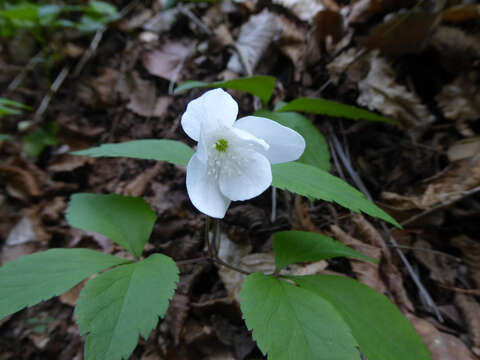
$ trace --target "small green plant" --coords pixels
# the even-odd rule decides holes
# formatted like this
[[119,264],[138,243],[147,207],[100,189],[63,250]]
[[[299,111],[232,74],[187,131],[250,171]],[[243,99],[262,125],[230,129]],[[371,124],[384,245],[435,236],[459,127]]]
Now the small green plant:
[[5,98],[0,98],[0,118],[6,115],[18,115],[22,113],[22,110],[30,110],[30,107],[27,106],[18,102]]
[[[187,167],[187,190],[193,205],[202,212],[217,218],[222,218],[232,200],[245,200],[258,195],[270,185],[312,198],[335,202],[355,212],[363,212],[399,227],[396,221],[344,181],[328,173],[330,167],[328,149],[322,135],[306,118],[291,110],[320,112],[315,104],[322,107],[328,115],[384,121],[375,114],[325,100],[301,102],[279,106],[280,111],[263,110],[252,116],[235,120],[238,108],[236,103],[224,90],[211,90],[189,104],[182,118],[182,126],[187,135],[199,143],[196,151],[183,143],[165,139],[150,139],[103,145],[75,153],[95,157],[126,157],[164,161]],[[70,226],[102,234],[130,253],[134,261],[85,249],[54,249],[26,256],[6,264],[0,270],[0,318],[64,292],[94,274],[98,276],[86,282],[75,309],[75,315],[81,334],[88,334],[85,346],[85,359],[119,360],[128,358],[135,348],[139,335],[146,338],[166,311],[178,281],[178,269],[173,259],[159,253],[141,258],[157,217],[150,206],[142,199],[117,195],[82,194],[73,195],[68,206],[66,218]],[[286,270],[292,264],[343,257],[351,257],[371,262],[376,261],[324,235],[299,231],[284,231],[273,234],[275,269],[271,274],[251,273],[244,269],[235,269],[247,275],[241,291],[241,308],[245,322],[261,350],[272,360],[314,360],[318,359],[359,360],[362,354],[370,360],[430,360],[430,354],[411,324],[385,296],[350,278],[328,275],[290,276]],[[231,85],[259,95],[267,104],[273,91],[272,80],[261,81],[257,78],[236,79],[233,83],[196,84],[203,87],[227,87]],[[208,236],[211,219],[206,217],[208,259],[220,265],[228,265],[216,256],[217,238]]]
[[91,1],[86,5],[71,5],[59,3],[39,3],[31,1],[7,1],[3,3],[4,10],[0,10],[0,37],[12,37],[20,30],[28,30],[40,43],[45,44],[55,30],[62,28],[72,28],[84,32],[90,32],[98,30],[110,22],[118,18],[118,13],[116,8],[111,4],[101,1]]

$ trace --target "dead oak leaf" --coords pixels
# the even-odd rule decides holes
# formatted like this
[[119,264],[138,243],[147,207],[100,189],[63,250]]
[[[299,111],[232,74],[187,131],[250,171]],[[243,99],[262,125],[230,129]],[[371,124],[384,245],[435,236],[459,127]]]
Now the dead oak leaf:
[[143,66],[147,69],[150,74],[172,81],[177,81],[180,77],[181,68],[184,62],[192,53],[195,45],[191,42],[187,43],[181,42],[167,42],[159,49],[147,52],[143,54],[142,59]]

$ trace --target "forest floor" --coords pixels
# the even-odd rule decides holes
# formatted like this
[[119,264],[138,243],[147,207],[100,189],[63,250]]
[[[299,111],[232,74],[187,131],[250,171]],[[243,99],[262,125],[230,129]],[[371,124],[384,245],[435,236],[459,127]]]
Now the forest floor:
[[[56,247],[89,248],[121,256],[119,248],[103,236],[69,227],[63,215],[71,195],[78,192],[113,193],[144,197],[159,215],[145,252],[161,252],[178,260],[202,257],[204,218],[190,203],[185,186],[185,168],[141,159],[73,157],[69,152],[109,143],[148,138],[175,139],[193,145],[179,124],[188,102],[205,92],[200,88],[173,95],[174,86],[186,80],[213,81],[256,75],[275,75],[277,81],[271,104],[303,96],[320,97],[368,109],[396,121],[397,125],[306,114],[330,144],[332,172],[358,188],[360,179],[376,203],[405,227],[401,230],[391,229],[392,242],[383,223],[324,201],[314,201],[277,191],[276,217],[272,218],[272,190],[250,201],[233,203],[221,225],[222,239],[228,246],[222,255],[257,270],[272,269],[272,234],[278,230],[296,229],[324,233],[380,261],[377,265],[339,258],[302,266],[303,273],[339,273],[351,276],[387,295],[413,323],[436,360],[480,359],[480,143],[480,6],[468,1],[320,0],[227,1],[208,3],[181,3],[166,10],[167,1],[111,1],[122,13],[121,18],[89,36],[70,30],[55,30],[43,45],[22,29],[14,37],[2,39],[0,58],[1,96],[29,105],[33,110],[1,118],[0,133],[13,137],[0,143],[0,265],[29,253]],[[181,282],[167,314],[147,339],[140,341],[131,359],[164,359],[263,359],[244,324],[236,298],[243,276],[207,262],[181,264]],[[83,359],[83,341],[72,315],[81,285],[65,294],[0,320],[0,359]],[[240,116],[251,114],[259,105],[251,95],[237,91],[229,91],[239,103]]]

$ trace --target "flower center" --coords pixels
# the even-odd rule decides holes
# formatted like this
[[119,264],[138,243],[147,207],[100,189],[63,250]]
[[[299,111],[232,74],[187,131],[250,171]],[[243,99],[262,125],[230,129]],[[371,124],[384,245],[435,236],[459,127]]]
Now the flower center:
[[228,148],[228,141],[224,139],[220,139],[216,141],[215,146],[216,150],[220,152],[226,152],[226,151]]

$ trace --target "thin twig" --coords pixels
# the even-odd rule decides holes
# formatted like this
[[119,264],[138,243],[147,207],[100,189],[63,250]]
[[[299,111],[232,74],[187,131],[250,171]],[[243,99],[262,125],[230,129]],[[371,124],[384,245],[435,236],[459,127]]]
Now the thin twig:
[[200,20],[190,9],[186,6],[181,5],[179,8],[181,12],[185,15],[200,28],[203,32],[209,36],[213,36],[213,31]]
[[57,76],[55,80],[52,84],[48,92],[42,100],[39,106],[34,115],[34,123],[40,122],[52,98],[61,86],[68,75],[70,71],[70,67],[66,64]]
[[212,260],[219,265],[223,266],[235,271],[246,275],[250,275],[251,273],[247,271],[229,264],[217,257]]
[[[387,235],[388,242],[394,246],[396,252],[406,267],[411,277],[419,290],[419,292],[425,302],[433,311],[439,321],[444,323],[444,320],[438,308],[430,295],[422,283],[420,279],[403,253],[397,242],[391,234],[387,226],[382,222],[381,224],[383,229]],[[373,201],[371,195],[361,179],[354,170],[349,160],[346,156],[340,143],[334,134],[331,135],[335,149],[343,163],[343,164],[357,187],[361,190],[368,200]]]
[[43,55],[43,49],[37,53],[33,58],[31,58],[27,64],[22,70],[12,81],[9,85],[7,89],[7,91],[11,92],[17,89],[18,87],[23,81],[28,72],[34,67],[36,63],[40,62],[41,59]]

